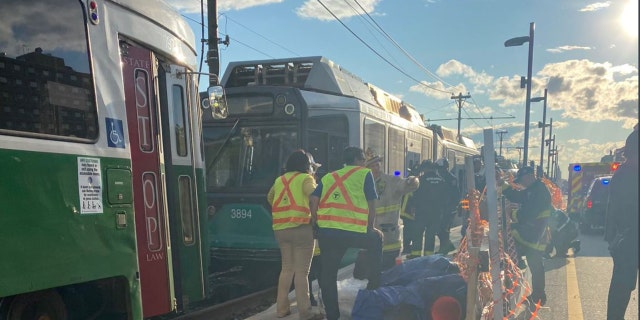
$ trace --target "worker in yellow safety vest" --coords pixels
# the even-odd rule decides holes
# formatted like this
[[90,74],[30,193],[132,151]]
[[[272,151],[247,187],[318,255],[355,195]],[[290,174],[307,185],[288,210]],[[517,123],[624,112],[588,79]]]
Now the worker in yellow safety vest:
[[322,267],[320,279],[320,285],[327,320],[336,320],[340,318],[340,313],[338,304],[337,275],[340,263],[348,248],[358,248],[367,249],[367,257],[369,269],[367,290],[379,288],[382,257],[382,234],[375,226],[375,210],[374,201],[377,197],[373,176],[370,169],[366,168],[364,151],[357,147],[346,147],[343,153],[343,158],[345,165],[342,169],[326,174],[310,197],[310,208],[313,221],[317,222],[318,229],[317,236],[321,252],[320,258]]
[[[419,179],[413,176],[405,178],[395,175],[386,174],[383,169],[383,157],[374,153],[370,148],[365,154],[367,159],[366,166],[371,169],[375,181],[376,191],[378,195],[378,199],[374,201],[376,213],[376,227],[382,231],[384,236],[383,249],[383,259],[382,266],[383,270],[391,268],[395,265],[396,258],[400,256],[402,245],[402,234],[403,226],[400,217],[400,212],[403,196],[417,189],[419,185]],[[355,265],[355,270],[359,267]]]
[[324,319],[319,310],[313,310],[310,303],[308,277],[314,249],[314,237],[309,204],[309,196],[315,189],[317,185],[313,176],[315,163],[311,155],[300,149],[293,152],[288,158],[286,165],[286,173],[276,179],[267,195],[267,199],[272,208],[272,227],[281,252],[281,271],[279,277],[276,304],[276,312],[278,317],[283,317],[291,313],[288,295],[293,280],[300,320]]

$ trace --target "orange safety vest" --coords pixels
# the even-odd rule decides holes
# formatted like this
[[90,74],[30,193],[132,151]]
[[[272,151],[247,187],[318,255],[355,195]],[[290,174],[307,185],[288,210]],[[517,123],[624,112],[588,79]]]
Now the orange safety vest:
[[341,169],[326,175],[322,179],[322,183],[323,187],[318,210],[318,226],[321,228],[331,228],[354,232],[363,233],[367,233],[368,217],[368,203],[364,191],[364,186],[365,178],[370,171],[368,168],[357,166],[346,166]]
[[[308,196],[304,195],[302,191],[305,178],[309,175],[296,172],[288,172],[278,178],[274,183],[274,192],[277,196],[272,206],[273,230],[279,230],[296,227],[300,225],[310,223],[310,213]],[[296,189],[296,192],[291,191]]]

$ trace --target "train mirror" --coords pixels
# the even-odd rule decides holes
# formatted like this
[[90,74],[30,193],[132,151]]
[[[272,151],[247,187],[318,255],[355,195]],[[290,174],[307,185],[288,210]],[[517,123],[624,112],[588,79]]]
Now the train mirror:
[[225,119],[228,115],[228,111],[227,107],[226,98],[224,94],[224,90],[222,86],[213,86],[208,88],[208,104],[211,109],[212,115],[214,119]]

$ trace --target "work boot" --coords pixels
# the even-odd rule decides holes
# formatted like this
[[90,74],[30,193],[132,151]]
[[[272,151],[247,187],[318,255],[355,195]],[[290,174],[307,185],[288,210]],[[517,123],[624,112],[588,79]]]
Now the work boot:
[[533,294],[528,296],[527,299],[529,302],[529,307],[531,311],[534,311],[538,302],[540,302],[540,306],[544,306],[546,303],[546,295],[547,294],[543,293],[541,295],[537,294]]
[[579,252],[581,248],[581,244],[580,240],[575,240],[571,242],[571,246],[573,249],[574,256]]
[[310,293],[310,302],[311,306],[318,306],[318,302],[317,301],[312,293]]

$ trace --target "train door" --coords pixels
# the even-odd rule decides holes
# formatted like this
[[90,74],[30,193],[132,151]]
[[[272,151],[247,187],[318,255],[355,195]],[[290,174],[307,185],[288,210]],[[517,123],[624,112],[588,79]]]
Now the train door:
[[193,115],[197,107],[192,87],[195,83],[190,76],[184,74],[185,68],[181,66],[162,63],[158,66],[159,87],[167,94],[160,94],[160,103],[163,116],[162,121],[167,188],[167,206],[169,210],[169,222],[173,259],[174,283],[178,307],[181,311],[188,306],[190,302],[199,301],[205,298],[205,287],[204,274],[206,262],[203,258],[202,249],[201,225],[198,212],[197,179],[195,165],[199,155],[198,146],[193,144],[194,130],[191,119],[196,119]]
[[154,54],[148,49],[133,46],[121,41],[121,47],[125,102],[131,151],[137,248],[143,309],[143,314],[145,318],[170,312],[173,308],[173,300],[171,284],[171,265],[170,246],[168,242],[167,220],[162,143],[159,127],[159,115],[156,97],[156,71]]

